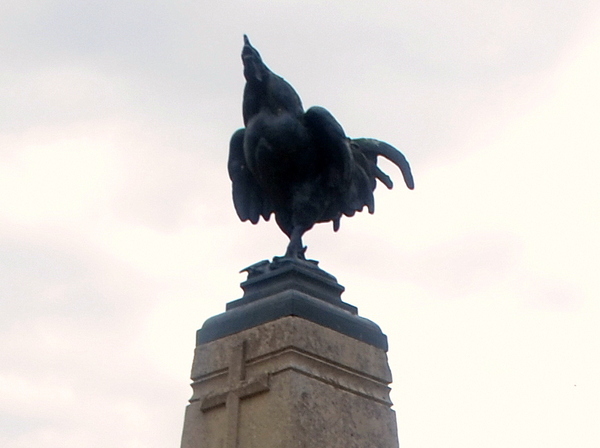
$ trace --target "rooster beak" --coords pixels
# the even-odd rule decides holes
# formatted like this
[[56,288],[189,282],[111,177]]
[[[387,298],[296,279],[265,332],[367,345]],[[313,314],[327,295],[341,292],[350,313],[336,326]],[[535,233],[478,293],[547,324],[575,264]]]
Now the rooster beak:
[[251,45],[247,35],[244,34],[244,47],[242,51],[242,59],[244,64],[245,70],[245,74],[247,81],[251,78],[259,82],[263,82],[263,64],[259,54],[257,50]]

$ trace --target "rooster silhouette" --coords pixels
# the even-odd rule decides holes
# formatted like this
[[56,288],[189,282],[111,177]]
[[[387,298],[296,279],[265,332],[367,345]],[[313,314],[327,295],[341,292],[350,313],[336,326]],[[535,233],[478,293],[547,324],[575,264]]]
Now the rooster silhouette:
[[409,164],[404,156],[392,146],[384,142],[369,138],[349,139],[336,119],[326,109],[316,106],[304,111],[300,98],[291,85],[270,70],[264,63],[259,53],[250,43],[245,34],[242,58],[246,83],[243,96],[243,119],[245,127],[235,132],[231,138],[228,165],[229,174],[232,184],[234,206],[240,219],[256,224],[261,216],[267,221],[273,213],[279,228],[290,238],[285,257],[306,259],[301,237],[317,223],[333,221],[334,231],[338,231],[342,215],[350,216],[366,207],[370,213],[374,212],[374,192],[377,179],[391,190],[393,182],[377,165],[377,156],[383,156],[398,166],[409,189],[415,188]]

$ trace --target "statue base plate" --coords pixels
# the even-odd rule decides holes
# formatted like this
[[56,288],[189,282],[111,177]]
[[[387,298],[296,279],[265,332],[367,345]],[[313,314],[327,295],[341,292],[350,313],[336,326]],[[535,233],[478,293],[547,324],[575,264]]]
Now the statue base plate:
[[272,263],[266,260],[255,264],[243,270],[249,273],[247,280],[241,284],[244,294],[242,298],[226,304],[226,312],[208,319],[197,333],[197,344],[203,344],[287,316],[297,316],[386,351],[388,347],[387,340],[378,325],[367,319],[358,316],[357,308],[342,301],[340,297],[345,288],[339,284],[334,277],[318,267],[317,262],[286,258],[275,258]]

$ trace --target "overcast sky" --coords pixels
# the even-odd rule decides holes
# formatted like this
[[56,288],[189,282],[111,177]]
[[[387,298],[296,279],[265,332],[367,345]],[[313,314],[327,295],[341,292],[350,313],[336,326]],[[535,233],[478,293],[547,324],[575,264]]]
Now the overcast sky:
[[272,221],[255,226],[239,222],[233,208],[226,166],[229,136],[242,125],[242,34],[247,33],[271,69],[294,84],[306,107],[317,104],[329,108],[351,137],[374,137],[396,145],[412,163],[416,190],[403,188],[398,170],[386,164],[397,188],[376,190],[376,214],[343,219],[339,233],[321,224],[306,235],[308,254],[347,288],[342,298],[383,328],[389,338],[394,400],[402,448],[558,447],[597,448],[600,444],[600,193],[600,10],[594,1],[567,2],[522,0],[450,1],[112,1],[7,0],[0,7],[0,443],[5,448],[159,448],[179,446],[185,406],[192,392],[188,380],[197,328],[242,294],[240,268],[283,253],[288,241]]

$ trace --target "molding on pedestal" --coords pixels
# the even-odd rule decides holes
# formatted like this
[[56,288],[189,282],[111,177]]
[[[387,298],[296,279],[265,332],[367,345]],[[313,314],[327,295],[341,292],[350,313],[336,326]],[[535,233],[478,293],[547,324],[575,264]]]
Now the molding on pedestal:
[[320,269],[315,262],[282,258],[269,262],[265,260],[245,269],[248,273],[248,279],[241,284],[244,294],[243,298],[227,303],[226,312],[208,319],[197,333],[196,343],[200,345],[287,316],[296,316],[331,329],[350,337],[387,351],[387,338],[376,324],[369,320],[358,316],[357,308],[342,301],[340,297],[345,288],[337,282],[335,277]]

